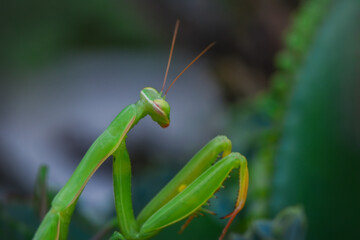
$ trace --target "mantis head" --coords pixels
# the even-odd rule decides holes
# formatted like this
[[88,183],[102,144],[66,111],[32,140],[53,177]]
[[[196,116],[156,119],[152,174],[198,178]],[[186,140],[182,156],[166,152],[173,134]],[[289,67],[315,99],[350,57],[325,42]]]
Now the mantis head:
[[184,72],[199,58],[213,46],[214,46],[215,42],[214,42],[209,45],[188,64],[183,70],[172,82],[165,92],[163,96],[162,96],[166,81],[171,60],[174,47],[175,41],[179,26],[179,20],[177,20],[171,46],[170,53],[167,66],[163,83],[161,91],[159,92],[153,88],[147,87],[142,90],[140,96],[141,99],[145,104],[148,113],[154,121],[158,123],[161,127],[165,128],[169,126],[170,122],[169,118],[170,110],[170,105],[166,102],[165,98],[168,92],[171,87]]
[[156,89],[149,87],[147,87],[142,90],[140,94],[140,98],[145,104],[147,110],[150,117],[162,127],[165,128],[169,126],[170,122],[169,116],[170,114],[170,106]]

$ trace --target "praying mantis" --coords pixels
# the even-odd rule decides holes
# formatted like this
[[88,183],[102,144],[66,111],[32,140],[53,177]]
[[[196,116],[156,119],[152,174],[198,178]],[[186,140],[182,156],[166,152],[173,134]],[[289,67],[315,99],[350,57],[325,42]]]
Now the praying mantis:
[[[34,236],[33,240],[63,240],[67,238],[69,224],[76,204],[84,188],[91,177],[106,159],[113,155],[113,176],[115,204],[120,232],[115,232],[110,239],[133,240],[141,240],[150,238],[158,233],[162,229],[185,218],[194,216],[198,211],[207,211],[201,208],[218,190],[234,168],[239,168],[239,189],[234,211],[223,218],[230,218],[219,239],[223,239],[231,223],[243,207],[246,200],[249,178],[246,158],[239,153],[231,152],[232,145],[230,140],[224,136],[217,136],[202,148],[187,164],[144,208],[135,219],[131,197],[131,167],[129,155],[125,145],[128,132],[143,118],[148,115],[163,128],[169,126],[170,105],[165,99],[170,88],[185,71],[201,56],[216,43],[211,44],[202,51],[173,81],[162,96],[164,89],[179,26],[179,19],[175,26],[169,58],[162,88],[160,92],[148,86],[140,91],[140,99],[134,104],[129,105],[120,112],[101,135],[93,143],[68,181],[53,199],[50,209],[43,220]],[[222,153],[222,159],[216,161],[220,153]]]

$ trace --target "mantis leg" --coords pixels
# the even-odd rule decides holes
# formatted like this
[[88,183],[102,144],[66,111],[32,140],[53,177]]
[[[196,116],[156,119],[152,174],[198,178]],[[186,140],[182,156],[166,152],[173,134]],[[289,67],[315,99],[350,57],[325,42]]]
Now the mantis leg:
[[[144,209],[139,215],[137,222],[134,217],[131,199],[131,169],[129,156],[124,141],[114,153],[113,171],[114,183],[115,203],[119,225],[121,232],[126,239],[145,239],[154,235],[162,228],[174,222],[169,222],[163,226],[156,229],[152,228],[152,221],[148,219],[161,213],[161,209],[176,198],[183,190],[188,188],[201,176],[210,169],[217,169],[211,166],[216,160],[222,151],[224,156],[228,155],[231,151],[231,144],[230,140],[223,136],[218,136],[212,140],[197,153],[189,162],[161,191]],[[205,203],[221,185],[222,181],[227,177],[226,172],[224,178],[217,181],[217,187],[213,187],[210,191],[205,188],[205,192],[209,193]],[[187,212],[181,211],[182,207],[177,207],[182,213],[181,219],[189,215],[195,211]],[[144,226],[142,226],[143,222],[140,219],[144,219]],[[201,203],[196,210],[204,204]],[[147,231],[147,225],[151,230]],[[196,197],[196,193],[193,195]]]
[[102,134],[95,140],[68,181],[65,185],[54,198],[51,205],[51,208],[46,215],[34,236],[33,240],[60,240],[67,239],[68,228],[74,209],[79,197],[90,178],[100,166],[121,144],[125,138],[128,132],[133,125],[139,118],[137,118],[135,105],[130,105],[121,112],[119,114]]
[[53,208],[51,208],[45,216],[33,238],[34,239],[47,239],[62,240],[67,238],[69,223],[70,225],[70,219],[75,207],[77,200],[76,200],[65,210],[61,212],[57,211]]
[[174,197],[197,178],[214,163],[217,159],[220,153],[223,152],[223,157],[231,153],[231,141],[227,137],[223,136],[217,136],[202,148],[172,180],[150,201],[140,213],[137,219],[140,225],[144,223],[148,218]]
[[114,188],[115,206],[117,214],[117,217],[121,233],[123,234],[126,239],[136,239],[137,234],[139,228],[134,216],[132,204],[131,191],[131,167],[129,155],[127,151],[125,141],[124,141],[114,153],[113,156],[113,174]]
[[243,207],[245,203],[247,194],[248,182],[249,177],[246,158],[238,153],[231,153],[206,170],[189,185],[157,211],[140,227],[140,235],[145,235],[154,231],[158,231],[163,228],[187,217],[201,208],[214,194],[222,185],[232,169],[239,168],[240,177],[239,178],[239,191],[234,211],[225,217],[231,218],[224,229],[220,239],[222,239],[231,223],[237,214]]
[[59,239],[60,231],[60,216],[50,211],[45,215],[45,216],[39,227],[39,229],[36,233],[33,239],[42,239],[40,238],[47,239],[53,239],[57,240]]

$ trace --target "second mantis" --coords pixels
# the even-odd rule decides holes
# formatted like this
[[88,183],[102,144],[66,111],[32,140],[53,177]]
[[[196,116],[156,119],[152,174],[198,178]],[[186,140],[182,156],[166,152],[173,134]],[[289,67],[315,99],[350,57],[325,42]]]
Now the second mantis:
[[[140,93],[140,100],[122,110],[103,133],[93,143],[68,181],[52,201],[51,208],[44,218],[33,239],[38,240],[63,240],[67,238],[68,230],[72,214],[79,197],[90,178],[106,159],[113,155],[113,173],[115,205],[120,232],[114,232],[112,239],[133,240],[148,239],[155,235],[162,229],[197,213],[222,185],[233,168],[239,168],[239,189],[234,211],[223,218],[230,218],[219,239],[223,239],[231,223],[243,207],[246,200],[249,177],[246,158],[240,154],[231,152],[231,141],[224,136],[216,137],[203,147],[173,179],[148,203],[135,219],[133,211],[131,193],[131,167],[129,155],[125,145],[128,132],[143,118],[148,115],[163,128],[170,125],[170,106],[165,99],[168,91],[185,70],[189,67],[210,48],[215,44],[213,43],[203,50],[174,80],[163,94],[171,58],[180,21],[177,21],[171,47],[169,59],[164,80],[163,86],[160,92],[150,87],[144,88]],[[222,153],[222,158],[217,162],[219,153]]]

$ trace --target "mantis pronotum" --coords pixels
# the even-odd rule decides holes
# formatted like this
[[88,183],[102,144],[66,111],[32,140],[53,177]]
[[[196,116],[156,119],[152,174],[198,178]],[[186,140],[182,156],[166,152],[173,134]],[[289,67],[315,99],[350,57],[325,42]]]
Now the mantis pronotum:
[[[169,125],[170,107],[165,98],[170,88],[187,68],[191,65],[210,48],[215,44],[213,43],[206,48],[176,77],[162,96],[166,81],[179,24],[177,20],[174,33],[167,67],[162,88],[160,92],[153,88],[147,87],[140,91],[140,99],[134,104],[129,105],[119,113],[104,132],[93,143],[68,181],[55,197],[52,202],[51,207],[35,234],[34,239],[67,239],[68,228],[75,205],[86,184],[94,173],[107,158],[113,155],[113,173],[115,204],[120,232],[114,232],[112,239],[133,240],[147,239],[155,235],[163,228],[177,222],[202,210],[202,206],[207,202],[222,185],[232,169],[240,167],[239,190],[234,211],[223,218],[230,218],[219,239],[223,239],[232,221],[244,206],[246,200],[249,177],[246,158],[238,153],[231,153],[231,141],[224,136],[217,136],[201,149],[177,175],[147,204],[136,219],[133,212],[131,196],[131,170],[130,161],[126,146],[127,133],[143,118],[148,115],[163,128]],[[222,152],[222,159],[214,163]]]

